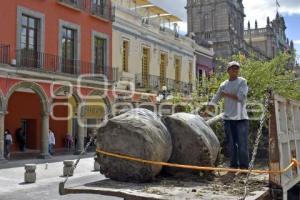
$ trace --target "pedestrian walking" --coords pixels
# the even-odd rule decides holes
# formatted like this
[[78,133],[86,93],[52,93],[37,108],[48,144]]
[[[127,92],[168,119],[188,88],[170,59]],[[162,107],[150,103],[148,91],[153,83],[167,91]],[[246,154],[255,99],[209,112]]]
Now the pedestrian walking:
[[11,146],[13,142],[12,136],[9,130],[10,129],[6,129],[4,133],[4,157],[9,160],[10,158]]
[[55,138],[54,132],[50,129],[49,130],[48,138],[49,144],[49,153],[50,155],[54,155]]
[[16,131],[17,143],[18,141],[20,151],[24,152],[25,150],[26,138],[25,134],[25,130],[21,127],[22,128],[18,128]]
[[239,77],[240,65],[238,62],[233,61],[228,63],[227,70],[228,76],[229,74],[229,79],[223,82],[220,86],[216,94],[211,101],[209,105],[209,108],[211,111],[221,98],[224,98],[224,116],[223,114],[225,136],[226,136],[229,143],[230,157],[230,167],[235,168],[241,168],[243,169],[248,168],[249,164],[248,141],[248,137],[249,125],[247,112],[246,107],[246,103],[248,88],[246,79]]

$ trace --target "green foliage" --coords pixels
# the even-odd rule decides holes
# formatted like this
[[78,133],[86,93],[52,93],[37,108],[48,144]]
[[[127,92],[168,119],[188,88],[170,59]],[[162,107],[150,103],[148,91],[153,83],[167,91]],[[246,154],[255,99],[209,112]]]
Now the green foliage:
[[[269,61],[263,61],[256,59],[253,55],[247,58],[242,55],[233,56],[230,60],[220,59],[218,60],[219,64],[215,71],[217,71],[208,79],[204,79],[199,86],[198,84],[197,90],[194,90],[189,99],[183,97],[181,93],[173,92],[173,99],[171,100],[173,104],[181,104],[185,103],[185,111],[188,112],[195,109],[200,109],[200,112],[205,110],[208,101],[210,101],[222,82],[228,79],[228,76],[225,67],[229,61],[234,60],[238,61],[241,65],[240,76],[244,77],[247,81],[249,86],[248,101],[254,103],[254,102],[263,103],[265,93],[267,88],[271,88],[276,94],[296,100],[300,100],[300,79],[295,77],[294,72],[288,69],[290,61],[293,60],[293,55],[287,54],[281,54]],[[261,109],[253,105],[248,105],[247,109]],[[261,113],[253,113],[259,117]],[[253,112],[248,115],[252,117]],[[222,102],[219,103],[222,107]]]
[[[267,88],[272,88],[273,92],[284,97],[296,100],[300,100],[300,78],[297,79],[293,71],[289,70],[289,65],[293,59],[293,55],[285,54],[281,54],[269,61],[262,61],[257,59],[253,56],[247,58],[241,55],[233,56],[232,60],[219,60],[219,66],[226,66],[229,61],[234,60],[238,61],[241,65],[240,76],[246,79],[249,87],[248,102],[256,103],[254,102],[263,103],[265,93]],[[188,112],[194,109],[200,109],[199,113],[204,116],[204,113],[206,109],[207,102],[209,102],[218,89],[222,82],[228,79],[228,76],[225,67],[217,67],[215,73],[208,79],[203,80],[196,90],[192,93],[191,98],[186,99],[178,93],[173,94],[174,98],[172,103],[177,104],[181,104],[185,101],[185,111]],[[215,123],[212,128],[222,145],[222,153],[226,153],[224,140],[225,138],[222,122]],[[250,147],[253,146],[259,126],[259,121],[255,120],[250,121],[249,140]],[[268,139],[262,139],[263,143],[261,143],[259,148],[262,156],[266,156],[268,151]],[[251,104],[247,106],[247,111],[257,109],[261,112],[261,108],[256,106],[261,104]],[[254,113],[248,112],[250,118],[256,117],[256,120],[260,118],[261,114],[260,112]],[[266,121],[263,129],[264,131],[263,138],[268,138],[268,133],[267,128],[268,126]],[[220,102],[220,106],[222,107],[222,102]]]
[[[252,100],[261,101],[264,96],[266,88],[271,88],[275,93],[285,97],[297,100],[300,100],[300,80],[296,78],[294,72],[287,67],[290,62],[292,58],[292,55],[286,54],[280,54],[273,59],[269,61],[261,61],[253,57],[247,58],[241,55],[233,56],[233,60],[239,61],[241,65],[240,76],[244,77],[247,80],[249,88],[248,99]],[[227,73],[217,68],[216,70],[217,72],[211,78],[207,85],[208,91],[207,95],[210,96],[215,93],[219,86],[221,82],[227,79]],[[220,60],[223,66],[226,66],[229,60]]]

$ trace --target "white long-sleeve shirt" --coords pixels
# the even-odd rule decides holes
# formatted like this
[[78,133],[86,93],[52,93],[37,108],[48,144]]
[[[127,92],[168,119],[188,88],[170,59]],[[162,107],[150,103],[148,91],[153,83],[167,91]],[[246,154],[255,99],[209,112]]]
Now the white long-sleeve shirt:
[[248,116],[246,108],[246,102],[248,90],[247,82],[246,79],[242,78],[243,77],[238,77],[238,78],[232,81],[227,80],[222,83],[221,84],[216,94],[213,98],[210,103],[216,105],[218,102],[222,97],[221,92],[223,91],[237,96],[239,100],[231,99],[233,98],[224,97],[224,112],[223,119],[226,120],[239,120],[248,119]]
[[6,134],[5,136],[5,140],[8,141],[10,141],[11,144],[13,142],[12,135],[10,134]]
[[48,136],[48,140],[49,144],[51,144],[55,145],[55,137],[53,132],[51,131],[50,130]]

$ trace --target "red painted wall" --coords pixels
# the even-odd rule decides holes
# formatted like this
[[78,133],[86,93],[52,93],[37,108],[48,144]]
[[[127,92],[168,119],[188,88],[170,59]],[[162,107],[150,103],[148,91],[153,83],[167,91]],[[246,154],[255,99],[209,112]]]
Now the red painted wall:
[[[14,142],[13,147],[13,151],[19,150],[18,148],[18,144],[16,140],[16,135],[15,131],[20,127],[20,122],[22,118],[28,120],[29,127],[27,149],[41,149],[41,111],[40,100],[38,96],[33,93],[15,92],[9,100],[8,107],[8,113],[5,117],[5,129],[8,128],[12,133]],[[56,138],[56,143],[55,148],[62,148],[64,145],[63,140],[67,131],[67,121],[56,121],[50,118],[49,123],[49,127],[54,131]],[[54,109],[54,115],[58,117],[62,117],[67,116],[68,108],[59,106]]]
[[84,11],[77,11],[73,9],[60,5],[57,0],[49,0],[45,1],[41,0],[2,0],[0,8],[0,25],[1,29],[0,34],[0,43],[8,44],[11,45],[11,52],[13,59],[15,54],[13,51],[16,49],[17,15],[17,7],[20,6],[25,7],[32,10],[40,12],[45,14],[45,53],[53,54],[54,55],[58,55],[58,43],[59,19],[80,25],[81,29],[81,55],[80,60],[90,62],[92,54],[91,51],[91,38],[92,30],[99,32],[104,33],[108,35],[110,40],[109,49],[109,56],[110,54],[109,62],[109,66],[111,66],[112,55],[111,51],[112,47],[112,22],[101,20],[92,16],[88,12]]
[[[49,128],[54,132],[56,141],[55,148],[60,148],[64,147],[64,140],[66,136],[68,129],[68,121],[66,120],[60,121],[62,120],[55,120],[55,119],[56,118],[67,118],[68,112],[68,107],[66,106],[55,106],[53,110],[53,115],[55,118],[53,120],[52,115],[50,118],[49,124]],[[55,103],[60,102],[66,102],[66,100],[54,100],[53,102]]]
[[16,138],[16,130],[20,127],[20,123],[21,119],[29,120],[29,129],[30,129],[28,137],[28,144],[30,149],[40,149],[40,136],[41,124],[40,126],[41,107],[39,101],[39,97],[36,95],[31,93],[27,93],[15,92],[9,100],[8,105],[8,113],[5,117],[5,128],[8,128],[12,132],[14,144],[13,146],[13,150],[18,150],[18,144]]

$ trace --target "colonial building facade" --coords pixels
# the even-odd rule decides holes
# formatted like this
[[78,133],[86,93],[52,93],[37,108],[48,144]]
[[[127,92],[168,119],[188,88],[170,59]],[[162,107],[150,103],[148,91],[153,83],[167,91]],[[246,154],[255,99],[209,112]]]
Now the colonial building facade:
[[156,6],[146,0],[140,1],[128,0],[124,1],[118,0],[114,0],[115,10],[115,21],[113,24],[113,66],[118,68],[118,77],[124,85],[120,84],[117,86],[125,88],[129,86],[126,81],[134,83],[136,90],[141,91],[147,91],[156,93],[164,88],[170,91],[178,91],[186,94],[190,94],[193,88],[196,75],[196,63],[198,57],[198,63],[202,63],[202,67],[207,68],[207,70],[212,69],[212,65],[213,53],[212,49],[197,45],[195,41],[188,37],[180,35],[178,31],[177,22],[181,19]]
[[259,59],[269,59],[274,57],[279,52],[293,48],[292,44],[290,44],[285,35],[285,28],[284,19],[277,14],[276,18],[271,23],[269,19],[266,28],[260,29],[257,28],[257,22],[255,29],[248,28],[248,30],[244,31],[244,16],[245,18],[244,8],[242,0],[187,0],[187,5],[186,7],[188,19],[188,33],[193,36],[194,36],[198,44],[208,45],[206,46],[212,45],[215,52],[216,57],[228,57],[240,53],[248,55],[254,52]]
[[[66,138],[72,136],[76,143],[76,152],[80,152],[83,148],[89,125],[102,120],[104,116],[105,110],[109,110],[111,104],[116,96],[111,89],[113,81],[112,54],[112,28],[113,10],[110,0],[87,0],[81,1],[59,0],[48,0],[44,1],[34,0],[3,0],[0,7],[0,24],[1,30],[6,30],[0,32],[0,159],[3,159],[4,145],[3,137],[4,129],[9,129],[12,134],[14,142],[12,150],[18,152],[21,142],[17,134],[22,128],[23,141],[27,150],[38,151],[42,157],[48,157],[48,133],[50,128],[55,134],[56,140],[55,148],[63,148],[66,144]],[[138,99],[140,94],[135,94],[133,98]]]

